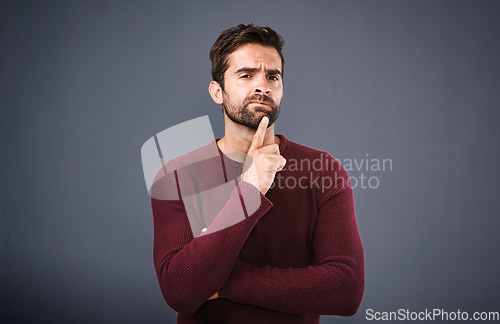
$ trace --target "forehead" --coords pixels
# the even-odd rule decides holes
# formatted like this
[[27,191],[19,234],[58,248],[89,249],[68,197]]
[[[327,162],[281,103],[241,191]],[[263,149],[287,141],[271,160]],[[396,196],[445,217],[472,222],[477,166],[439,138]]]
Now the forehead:
[[268,69],[277,69],[281,70],[281,60],[280,56],[278,52],[274,47],[258,45],[259,44],[246,44],[241,46],[235,51],[228,56],[228,70],[236,70],[242,67],[252,67],[259,68],[263,64]]

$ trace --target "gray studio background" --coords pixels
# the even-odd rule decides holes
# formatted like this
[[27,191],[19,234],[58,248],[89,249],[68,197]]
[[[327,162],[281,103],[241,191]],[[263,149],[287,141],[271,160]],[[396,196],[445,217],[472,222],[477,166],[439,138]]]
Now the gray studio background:
[[1,215],[1,323],[175,323],[176,315],[161,297],[152,262],[153,225],[150,203],[142,172],[140,149],[144,142],[159,131],[199,116],[209,115],[216,138],[224,135],[221,109],[210,100],[207,88],[211,79],[208,52],[221,30],[244,22],[273,27],[285,38],[284,100],[275,131],[298,143],[330,152],[337,159],[392,159],[392,171],[348,171],[352,177],[375,176],[380,181],[377,189],[354,188],[355,206],[366,259],[366,290],[359,312],[352,318],[322,316],[321,323],[365,323],[365,310],[388,311],[442,308],[447,311],[499,311],[500,181],[500,62],[498,1],[262,1],[231,2],[227,1],[0,1]]

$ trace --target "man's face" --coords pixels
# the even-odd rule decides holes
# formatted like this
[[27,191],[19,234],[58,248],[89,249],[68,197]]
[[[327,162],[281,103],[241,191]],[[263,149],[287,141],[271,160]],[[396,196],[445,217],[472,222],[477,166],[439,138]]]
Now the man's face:
[[283,94],[282,71],[281,59],[276,49],[271,47],[254,44],[245,44],[232,53],[228,57],[228,68],[224,76],[223,106],[227,115],[233,122],[244,125],[253,129],[257,129],[260,121],[266,114],[269,118],[269,128],[278,117],[280,110],[280,105]]

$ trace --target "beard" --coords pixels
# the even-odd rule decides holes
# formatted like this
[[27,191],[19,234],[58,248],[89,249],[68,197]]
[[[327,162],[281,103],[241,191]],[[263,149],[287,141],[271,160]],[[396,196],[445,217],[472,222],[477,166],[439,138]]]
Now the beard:
[[[269,120],[268,127],[270,127],[278,118],[280,110],[280,103],[276,104],[273,99],[264,94],[255,94],[248,96],[240,105],[233,105],[230,101],[228,96],[223,91],[223,109],[230,120],[234,122],[248,127],[257,130],[260,122],[263,116],[259,112],[263,113],[263,115],[268,116]],[[253,112],[249,107],[250,105],[254,105]],[[259,101],[261,104],[257,104],[253,103]],[[261,103],[268,104],[265,105]]]

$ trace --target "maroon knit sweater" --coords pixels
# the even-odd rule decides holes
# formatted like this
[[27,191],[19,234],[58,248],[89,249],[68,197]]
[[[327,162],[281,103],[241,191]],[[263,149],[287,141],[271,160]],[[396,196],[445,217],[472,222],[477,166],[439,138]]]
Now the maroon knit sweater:
[[[352,189],[345,169],[330,154],[295,143],[278,134],[280,140],[280,153],[287,161],[285,168],[277,174],[272,188],[264,195],[253,185],[240,179],[242,164],[230,159],[219,150],[215,139],[207,146],[167,163],[169,169],[156,178],[151,191],[154,222],[154,263],[161,291],[168,305],[178,313],[178,323],[319,323],[320,314],[351,316],[358,310],[364,292],[364,255],[355,217]],[[188,219],[183,199],[186,191],[183,186],[192,192],[201,192],[234,180],[239,183],[224,201],[214,220],[199,219],[195,221]],[[230,219],[244,206],[243,196],[257,207],[251,214],[244,208],[245,214],[241,220]],[[211,150],[218,151],[217,158],[188,159],[193,154],[202,156]],[[230,224],[223,229],[211,230],[216,222]],[[188,166],[181,161],[199,161]],[[217,292],[220,297],[212,300],[207,300]],[[211,197],[216,207],[218,197]],[[217,169],[217,165],[222,165],[222,174]],[[202,227],[209,228],[199,235]]]

